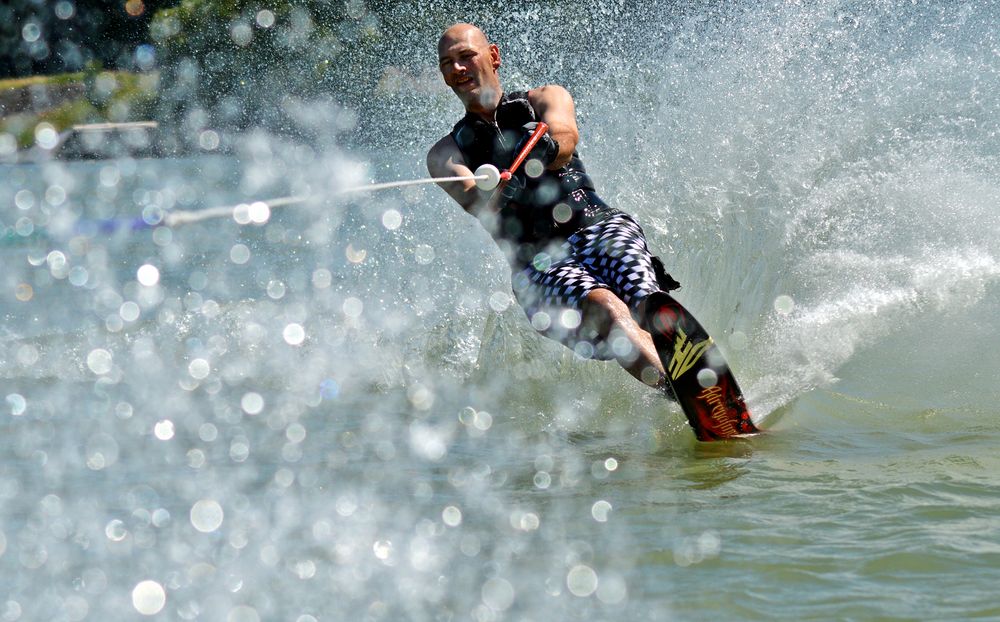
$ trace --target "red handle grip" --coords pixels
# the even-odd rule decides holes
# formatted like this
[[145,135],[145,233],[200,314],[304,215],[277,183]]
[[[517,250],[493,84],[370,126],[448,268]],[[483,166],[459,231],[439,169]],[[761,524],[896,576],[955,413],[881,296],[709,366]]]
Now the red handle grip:
[[548,131],[549,127],[545,122],[538,122],[537,126],[521,151],[514,160],[509,169],[504,171],[500,174],[501,180],[506,181],[510,180],[512,176],[527,157],[531,151],[544,134]]

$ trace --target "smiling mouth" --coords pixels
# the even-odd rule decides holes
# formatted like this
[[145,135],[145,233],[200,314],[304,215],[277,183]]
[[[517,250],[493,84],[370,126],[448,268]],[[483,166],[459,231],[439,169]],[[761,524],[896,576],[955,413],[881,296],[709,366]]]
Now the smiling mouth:
[[472,87],[476,84],[473,78],[469,76],[465,76],[458,79],[454,83],[456,88],[467,89]]

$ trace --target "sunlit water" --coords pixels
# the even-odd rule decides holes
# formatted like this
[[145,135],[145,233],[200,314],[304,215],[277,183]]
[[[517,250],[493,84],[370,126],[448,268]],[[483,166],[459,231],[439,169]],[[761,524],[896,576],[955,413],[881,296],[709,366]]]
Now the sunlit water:
[[[1000,618],[1000,479],[996,310],[1000,307],[999,45],[993,4],[858,7],[822,2],[819,7],[767,6],[724,18],[695,11],[666,25],[632,25],[629,42],[647,29],[658,36],[575,87],[584,136],[581,150],[609,202],[633,212],[683,288],[677,296],[700,318],[728,355],[766,434],[750,441],[696,444],[680,413],[609,364],[583,361],[535,335],[511,299],[503,260],[485,233],[433,186],[338,200],[330,192],[360,183],[422,176],[423,139],[403,154],[314,151],[255,134],[233,156],[12,166],[0,168],[2,209],[0,367],[0,620],[166,619],[205,620],[945,619]],[[94,219],[140,216],[155,223],[161,210],[197,209],[292,193],[317,193],[326,198],[274,211],[262,226],[221,219],[177,228],[99,233]],[[449,128],[457,109],[430,110],[439,134]],[[532,75],[532,65],[511,63],[514,76]]]

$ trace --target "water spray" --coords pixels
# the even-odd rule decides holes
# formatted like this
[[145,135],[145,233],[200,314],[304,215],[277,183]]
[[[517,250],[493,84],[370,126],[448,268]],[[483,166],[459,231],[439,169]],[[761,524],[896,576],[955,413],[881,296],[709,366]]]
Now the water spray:
[[[241,224],[262,224],[267,222],[273,209],[300,204],[310,200],[320,198],[320,195],[297,195],[239,204],[234,206],[217,207],[194,211],[178,211],[167,213],[161,220],[150,222],[142,217],[106,220],[84,223],[82,229],[90,228],[101,233],[111,233],[120,229],[138,230],[160,226],[174,227],[214,219],[231,217]],[[539,122],[510,167],[502,172],[493,164],[484,164],[478,167],[473,175],[442,177],[432,177],[362,185],[338,190],[331,194],[335,196],[358,193],[365,193],[417,185],[466,181],[472,180],[480,190],[487,192],[493,191],[502,183],[507,183],[527,158],[531,151],[548,129],[548,124]]]

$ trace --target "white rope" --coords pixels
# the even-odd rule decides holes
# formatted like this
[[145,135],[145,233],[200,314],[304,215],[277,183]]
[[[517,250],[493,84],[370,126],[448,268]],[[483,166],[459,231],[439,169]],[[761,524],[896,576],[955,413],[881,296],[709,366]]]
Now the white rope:
[[[276,208],[300,204],[318,198],[322,195],[300,195],[283,197],[262,201],[255,201],[232,206],[216,207],[199,210],[185,210],[170,212],[163,219],[162,224],[171,227],[212,219],[232,217],[241,223],[243,218],[239,212],[246,211],[246,224],[266,222],[270,211]],[[394,188],[424,184],[473,180],[477,181],[491,179],[489,174],[427,178],[372,184],[341,189],[332,193],[333,196],[361,192],[371,192]]]

